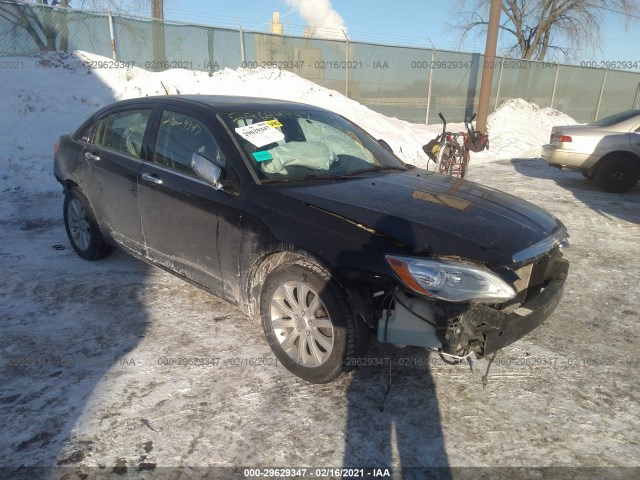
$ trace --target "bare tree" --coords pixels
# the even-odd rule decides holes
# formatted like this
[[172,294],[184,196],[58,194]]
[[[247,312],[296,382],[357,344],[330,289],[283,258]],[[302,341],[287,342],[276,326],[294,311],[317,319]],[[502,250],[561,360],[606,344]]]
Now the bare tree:
[[[25,4],[25,2],[4,2],[0,4],[0,17],[15,27],[22,29],[31,37],[37,47],[40,51],[49,50],[54,50],[56,47],[56,42],[60,29],[57,23],[58,18],[52,17],[53,9],[47,9],[43,11],[43,15],[37,15],[34,10],[28,8]],[[34,3],[44,5],[48,5],[48,0],[40,0]],[[58,5],[59,1],[53,0],[52,6]],[[68,0],[64,0],[65,8],[68,4]]]
[[126,14],[141,13],[141,10],[148,10],[148,0],[74,0],[74,7],[78,9],[100,11],[110,11],[117,14]]
[[[605,15],[618,15],[625,18],[625,26],[630,14],[635,15],[640,13],[639,0],[502,0],[502,12],[500,30],[512,40],[506,53],[523,59],[544,60],[551,54],[556,57],[560,54],[566,59],[570,59],[575,48],[597,48],[601,32],[601,24]],[[454,26],[462,31],[462,40],[473,31],[484,32],[488,23],[489,0],[476,0],[469,2],[462,0],[461,11],[467,11],[470,5],[473,11],[467,14],[462,23]]]
[[[0,5],[0,20],[5,20],[12,28],[25,31],[40,51],[61,50],[68,50],[68,32],[66,10],[71,7],[70,0],[16,0],[14,1],[3,1]],[[105,0],[82,0],[78,2],[78,7],[88,9],[104,11],[109,10],[119,13],[128,13],[135,10],[139,10],[142,4],[142,0],[127,1]],[[32,8],[33,4],[44,6],[46,8]]]

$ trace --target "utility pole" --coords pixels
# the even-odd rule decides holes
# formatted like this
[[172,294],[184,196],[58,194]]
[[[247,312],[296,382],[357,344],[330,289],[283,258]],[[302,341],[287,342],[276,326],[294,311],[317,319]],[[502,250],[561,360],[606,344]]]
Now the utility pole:
[[68,50],[68,31],[67,10],[69,6],[69,0],[61,0],[59,3],[61,10],[59,11],[60,19],[60,40],[59,49],[64,51]]
[[152,18],[162,20],[164,19],[163,8],[163,0],[151,0],[152,6]]
[[487,121],[492,84],[493,74],[495,65],[497,42],[501,9],[502,5],[502,0],[491,0],[490,12],[487,35],[481,84],[476,129],[479,131],[486,132]]
[[163,0],[151,0],[152,28],[152,40],[153,64],[154,70],[163,70],[163,65],[166,59],[165,45],[164,24]]

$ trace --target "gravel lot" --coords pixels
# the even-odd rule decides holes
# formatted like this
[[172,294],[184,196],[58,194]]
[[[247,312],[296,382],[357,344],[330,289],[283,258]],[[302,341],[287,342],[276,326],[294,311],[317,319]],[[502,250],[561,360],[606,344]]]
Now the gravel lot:
[[[391,359],[390,365],[366,367],[329,385],[304,384],[278,365],[263,337],[261,326],[246,319],[240,309],[122,253],[91,264],[73,254],[63,229],[61,192],[38,193],[10,190],[0,193],[0,257],[4,273],[0,279],[0,466],[0,477],[48,475],[21,467],[66,467],[47,474],[79,479],[107,474],[151,478],[177,472],[162,467],[183,467],[182,476],[206,474],[198,467],[393,467],[397,478],[420,478],[424,472],[410,467],[492,467],[476,472],[518,478],[516,467],[637,467],[598,471],[600,479],[614,473],[623,478],[640,477],[640,433],[638,381],[640,364],[640,186],[625,195],[604,194],[579,174],[551,169],[540,159],[517,159],[472,165],[471,179],[529,200],[551,211],[568,226],[572,244],[566,255],[572,263],[563,301],[550,319],[532,334],[501,352],[491,369],[486,387],[482,383],[486,360],[451,367],[417,349],[372,344],[371,359]],[[390,373],[393,383],[382,413],[379,409]],[[179,359],[204,359],[205,366],[177,365]]]

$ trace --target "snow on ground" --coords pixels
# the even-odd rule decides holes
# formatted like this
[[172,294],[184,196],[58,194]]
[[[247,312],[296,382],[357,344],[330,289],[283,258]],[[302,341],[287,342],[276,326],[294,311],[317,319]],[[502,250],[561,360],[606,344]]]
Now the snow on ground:
[[[536,156],[553,122],[572,123],[568,117],[518,101],[508,102],[491,117],[492,151],[472,156],[471,179],[533,201],[565,221],[573,244],[566,254],[572,265],[563,300],[553,316],[532,334],[503,351],[492,368],[486,389],[481,383],[486,361],[451,367],[417,349],[372,345],[371,358],[391,358],[393,385],[382,413],[378,410],[390,371],[380,367],[362,368],[330,385],[307,385],[276,364],[259,325],[248,321],[240,309],[120,252],[100,262],[84,262],[70,249],[62,222],[62,197],[51,173],[52,145],[60,133],[73,130],[94,110],[116,99],[163,92],[161,82],[173,93],[238,93],[300,100],[334,109],[359,123],[411,158],[440,126],[421,126],[383,117],[339,95],[284,72],[240,70],[206,74],[174,70],[160,74],[133,69],[88,70],[77,67],[78,58],[97,59],[89,54],[75,56],[41,55],[39,68],[0,70],[0,263],[0,465],[17,471],[0,470],[0,478],[32,478],[40,476],[19,466],[64,466],[66,478],[89,478],[126,471],[135,478],[152,478],[153,473],[172,473],[160,467],[184,467],[184,478],[208,474],[197,467],[234,466],[405,467],[403,478],[425,478],[424,473],[405,469],[424,466],[488,467],[492,469],[466,471],[467,475],[522,478],[516,467],[625,467],[621,470],[571,471],[572,478],[637,478],[640,461],[637,378],[640,365],[640,290],[635,279],[640,268],[640,187],[622,196],[603,193],[577,173],[556,171]],[[209,366],[168,364],[183,358],[209,359]],[[221,472],[209,473],[211,478],[221,478]]]

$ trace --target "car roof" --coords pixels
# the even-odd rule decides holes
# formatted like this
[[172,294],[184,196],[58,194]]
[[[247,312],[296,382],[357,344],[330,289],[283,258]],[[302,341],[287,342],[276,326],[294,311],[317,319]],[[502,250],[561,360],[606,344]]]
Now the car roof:
[[161,103],[187,106],[194,103],[210,107],[220,113],[237,111],[239,109],[246,109],[251,110],[255,109],[268,110],[280,109],[289,110],[313,110],[324,111],[324,109],[310,105],[302,103],[276,99],[245,96],[201,95],[164,95],[160,96],[151,96],[129,99],[117,102],[106,107],[102,110],[125,106],[129,104],[139,104],[143,103],[156,104]]

